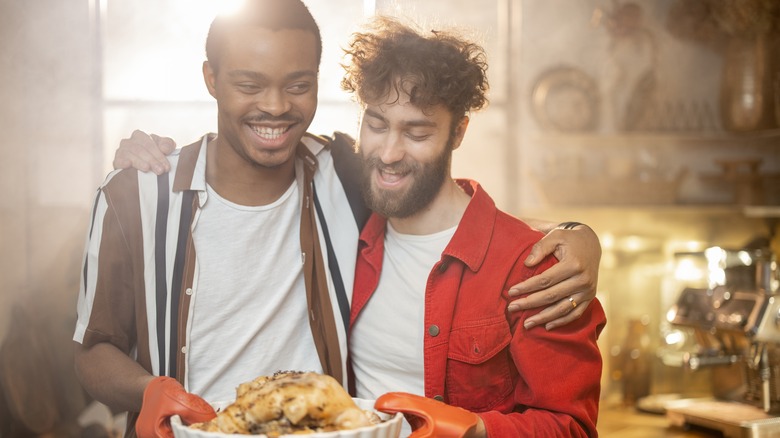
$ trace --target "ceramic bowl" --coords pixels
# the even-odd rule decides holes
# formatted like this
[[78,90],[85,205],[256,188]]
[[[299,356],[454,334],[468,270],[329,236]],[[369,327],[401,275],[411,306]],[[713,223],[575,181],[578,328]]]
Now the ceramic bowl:
[[[381,412],[375,411],[383,421],[379,424],[355,429],[329,432],[307,434],[303,435],[283,435],[279,438],[299,438],[303,437],[310,438],[399,438],[403,420],[403,415],[398,413],[393,416]],[[192,429],[183,424],[179,416],[176,415],[171,418],[171,424],[175,438],[225,438],[229,437],[240,438],[247,438],[247,435],[233,434],[228,434],[216,432],[208,432]],[[374,400],[366,400],[354,398],[354,400],[359,408],[366,410],[373,410]],[[220,409],[229,405],[229,402],[213,404],[215,409]],[[267,436],[265,435],[254,435],[259,438]]]

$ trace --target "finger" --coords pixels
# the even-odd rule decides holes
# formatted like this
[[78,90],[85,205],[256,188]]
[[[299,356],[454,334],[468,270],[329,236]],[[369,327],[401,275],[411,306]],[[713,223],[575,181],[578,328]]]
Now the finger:
[[509,291],[509,296],[515,296],[544,290],[575,276],[577,276],[578,272],[573,264],[557,263],[543,272],[533,276],[511,287]]
[[134,168],[140,171],[147,172],[152,170],[148,160],[144,159],[127,149],[122,149],[121,147],[115,152],[115,157],[112,163],[115,169],[121,169]]
[[112,164],[115,169],[124,169],[132,167],[142,171],[149,171],[150,167],[148,163],[143,163],[143,161],[138,159],[137,154],[137,149],[136,144],[139,140],[139,133],[143,134],[141,131],[135,130],[130,137],[121,139],[119,147],[115,152],[114,160]]
[[115,153],[113,164],[116,169],[120,169],[132,167],[142,171],[150,171],[152,164],[148,154],[144,152],[144,148],[142,145],[146,142],[153,142],[146,134],[141,131],[137,130],[132,133],[131,137],[122,139],[118,148]]
[[581,317],[591,300],[585,300],[579,303],[576,298],[574,301],[578,303],[575,308],[568,299],[561,300],[546,308],[541,312],[526,319],[523,324],[525,329],[530,329],[537,326],[543,326],[547,331],[567,324]]
[[123,139],[120,143],[120,147],[116,154],[119,157],[129,159],[134,167],[140,170],[150,170],[159,175],[169,170],[170,166],[165,155],[161,151],[153,137],[140,130],[135,130],[129,139]]
[[144,146],[139,145],[135,145],[133,151],[129,152],[133,167],[142,170],[152,170],[155,174],[159,175],[169,170],[169,164],[166,157],[154,145],[153,149],[148,149]]
[[532,248],[524,263],[527,267],[533,267],[543,260],[546,256],[554,252],[558,244],[557,242],[552,241],[548,234],[532,246]]
[[165,154],[158,145],[154,135],[150,136],[140,131],[136,131],[129,141],[124,144],[120,144],[120,148],[125,147],[128,149],[128,153],[132,154],[133,162],[133,167],[140,169],[139,165],[150,169],[156,174],[159,175],[170,170],[170,165]]
[[151,134],[151,138],[155,141],[160,151],[165,155],[169,155],[175,150],[176,146],[174,140],[168,137],[162,137],[155,134]]
[[131,159],[133,167],[140,170],[147,171],[151,170],[155,174],[159,175],[165,172],[164,166],[161,165],[152,155],[147,152],[141,150],[136,153],[132,154]]
[[112,165],[114,169],[125,169],[131,167],[132,167],[132,163],[130,159],[119,157],[115,152],[115,156]]
[[534,309],[553,305],[571,296],[576,300],[583,300],[591,299],[590,292],[584,289],[573,287],[571,283],[564,282],[544,291],[530,294],[519,298],[513,301],[509,304],[508,309],[511,312]]
[[574,321],[582,316],[592,300],[587,300],[580,303],[578,303],[576,308],[573,309],[567,314],[548,322],[541,322],[538,324],[545,324],[545,329],[549,331],[559,327],[561,327]]
[[539,313],[529,317],[523,322],[524,329],[530,329],[537,326],[544,325],[556,320],[567,316],[571,312],[577,309],[572,307],[571,303],[567,300],[559,300],[548,306]]

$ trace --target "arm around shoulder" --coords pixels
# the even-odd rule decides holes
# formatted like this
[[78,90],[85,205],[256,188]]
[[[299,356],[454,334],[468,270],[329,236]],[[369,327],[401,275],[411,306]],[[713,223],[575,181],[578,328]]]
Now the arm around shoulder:
[[[516,311],[544,307],[544,310],[525,322],[526,329],[544,324],[548,330],[565,325],[582,316],[589,303],[596,297],[601,250],[601,246],[597,235],[589,226],[574,222],[567,222],[553,226],[548,222],[541,222],[543,230],[549,230],[533,247],[529,256],[525,261],[526,266],[534,266],[552,253],[560,262],[542,273],[515,285],[510,290],[510,296],[527,295],[512,302],[509,311]],[[539,224],[539,221],[530,221],[528,225]]]

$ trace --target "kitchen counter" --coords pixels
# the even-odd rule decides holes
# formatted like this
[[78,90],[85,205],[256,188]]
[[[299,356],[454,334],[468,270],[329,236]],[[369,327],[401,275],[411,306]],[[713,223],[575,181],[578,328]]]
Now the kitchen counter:
[[665,415],[644,413],[632,408],[602,408],[599,414],[598,427],[600,438],[704,438],[723,437],[721,433],[704,429],[694,428],[687,430],[683,428],[672,426]]

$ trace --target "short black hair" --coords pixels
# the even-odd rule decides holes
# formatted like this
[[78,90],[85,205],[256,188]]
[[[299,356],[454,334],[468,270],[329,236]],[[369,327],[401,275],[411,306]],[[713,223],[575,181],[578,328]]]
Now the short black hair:
[[234,13],[217,16],[211,23],[206,41],[206,57],[214,72],[218,67],[218,60],[225,34],[229,32],[236,26],[249,26],[260,27],[273,30],[290,29],[298,29],[311,32],[316,37],[316,47],[317,65],[320,65],[322,50],[322,41],[319,27],[305,4],[300,0],[244,0],[242,6]]

